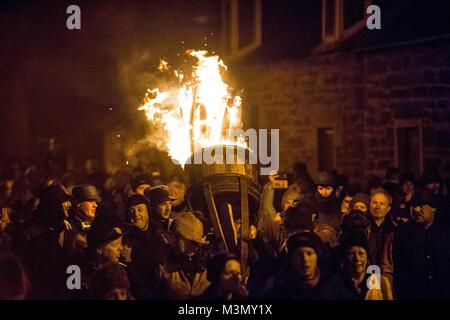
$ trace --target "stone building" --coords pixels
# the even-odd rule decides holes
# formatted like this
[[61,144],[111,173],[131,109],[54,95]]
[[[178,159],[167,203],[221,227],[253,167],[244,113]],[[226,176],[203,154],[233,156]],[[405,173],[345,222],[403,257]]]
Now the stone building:
[[[352,13],[346,13],[345,1],[336,0],[317,2],[300,7],[292,2],[289,11],[295,11],[296,18],[281,19],[278,26],[269,25],[260,47],[236,63],[240,71],[237,76],[240,86],[244,88],[244,103],[247,110],[247,125],[262,128],[280,128],[281,169],[286,170],[297,161],[304,161],[313,175],[319,171],[335,169],[350,176],[352,180],[362,182],[372,175],[384,176],[386,169],[392,165],[419,175],[428,164],[437,165],[443,175],[450,176],[450,24],[448,20],[449,4],[442,1],[431,6],[425,1],[353,1]],[[381,10],[381,29],[368,30],[364,14],[367,6],[376,2]],[[263,15],[270,15],[277,10],[263,8]],[[263,18],[262,23],[277,23]],[[301,42],[303,34],[307,42]]]

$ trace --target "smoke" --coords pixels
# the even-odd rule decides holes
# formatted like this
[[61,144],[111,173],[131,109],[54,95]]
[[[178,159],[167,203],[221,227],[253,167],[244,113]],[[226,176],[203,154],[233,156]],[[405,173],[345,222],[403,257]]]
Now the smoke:
[[118,63],[118,81],[124,102],[129,110],[129,122],[126,127],[128,139],[123,144],[122,153],[128,164],[134,167],[141,166],[147,167],[153,165],[152,163],[155,158],[161,158],[161,154],[158,155],[156,150],[163,154],[168,154],[168,149],[166,145],[167,139],[167,135],[164,131],[163,125],[158,125],[147,120],[144,112],[137,109],[143,104],[147,89],[152,88],[169,88],[174,85],[174,78],[169,76],[166,72],[162,73],[157,69],[160,62],[160,58],[153,55],[150,51],[142,49],[133,49]]

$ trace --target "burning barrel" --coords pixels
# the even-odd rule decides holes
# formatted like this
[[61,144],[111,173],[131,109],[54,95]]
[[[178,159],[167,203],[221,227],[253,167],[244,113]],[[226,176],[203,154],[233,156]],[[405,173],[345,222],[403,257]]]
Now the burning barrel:
[[[239,137],[235,137],[234,131],[242,127],[241,116],[241,98],[232,94],[230,87],[223,78],[227,68],[220,58],[205,51],[188,50],[189,62],[193,56],[195,64],[190,75],[185,72],[170,71],[165,64],[160,65],[162,71],[169,72],[169,76],[174,76],[172,88],[162,92],[157,88],[147,90],[143,103],[138,109],[144,111],[148,119],[152,122],[157,133],[154,140],[159,144],[165,144],[171,158],[178,163],[185,163],[185,174],[189,181],[189,187],[185,195],[191,209],[201,211],[205,216],[207,231],[212,230],[217,238],[228,252],[240,255],[242,267],[245,271],[248,249],[247,242],[251,223],[256,224],[259,201],[259,188],[256,158],[249,149],[237,146],[235,142],[239,143]],[[208,161],[212,157],[215,161]]]
[[226,250],[240,257],[243,270],[245,270],[248,253],[248,244],[250,224],[256,225],[260,196],[260,187],[258,181],[258,168],[256,158],[251,150],[235,145],[219,145],[195,151],[186,162],[185,167],[186,176],[189,180],[189,185],[186,195],[192,209],[205,213],[209,223],[207,227],[212,228],[217,239],[221,240]]

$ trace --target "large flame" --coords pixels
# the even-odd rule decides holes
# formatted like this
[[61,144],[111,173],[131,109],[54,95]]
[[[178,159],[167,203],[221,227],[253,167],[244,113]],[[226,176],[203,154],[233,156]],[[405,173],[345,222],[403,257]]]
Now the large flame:
[[[234,137],[233,130],[241,128],[241,97],[230,94],[230,89],[223,78],[227,68],[219,57],[215,55],[208,55],[208,51],[198,51],[190,50],[185,53],[195,58],[196,63],[193,67],[192,74],[186,77],[181,71],[172,71],[176,79],[167,89],[162,91],[158,88],[148,89],[144,101],[138,110],[144,110],[147,117],[154,125],[162,129],[166,150],[174,161],[183,165],[192,153],[200,149],[222,144],[247,147],[245,140]],[[162,72],[171,72],[168,63],[162,60],[158,69]]]

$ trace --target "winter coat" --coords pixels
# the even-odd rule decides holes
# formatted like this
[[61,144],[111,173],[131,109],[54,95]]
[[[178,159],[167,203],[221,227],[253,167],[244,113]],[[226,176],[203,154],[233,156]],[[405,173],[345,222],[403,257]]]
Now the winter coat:
[[315,222],[317,224],[327,224],[332,226],[335,230],[338,235],[341,229],[342,217],[340,210],[340,206],[338,200],[333,194],[328,197],[324,198],[317,193],[316,192],[316,197],[318,201],[318,215]]
[[380,282],[377,287],[374,285],[371,289],[366,285],[370,275],[367,273],[361,284],[361,290],[362,291],[358,292],[351,282],[351,279],[349,279],[342,274],[340,274],[333,277],[331,281],[331,285],[335,290],[339,289],[340,291],[338,295],[337,300],[393,300],[393,291],[390,283],[387,278],[380,274]]
[[194,256],[189,258],[184,256],[181,254],[172,254],[166,258],[164,262],[158,266],[158,282],[157,286],[159,290],[157,299],[178,300],[187,300],[195,298],[204,293],[210,283],[207,279],[207,272],[204,264],[209,260],[210,255],[206,248],[201,247]]
[[412,221],[399,226],[394,235],[392,252],[393,260],[393,276],[396,295],[399,299],[449,299],[450,277],[450,230],[448,225],[440,223],[436,221],[426,230],[422,225]]
[[[166,234],[158,232],[153,229],[149,229],[146,231],[141,231],[135,228],[131,228],[128,235],[131,246],[131,261],[129,264],[136,273],[136,275],[144,281],[149,298],[153,297],[158,289],[155,285],[157,275],[158,265],[162,263],[169,251],[168,239]],[[135,298],[139,298],[137,295]]]
[[[27,226],[18,236],[14,245],[15,250],[22,260],[27,268],[32,286],[30,294],[30,299],[66,299],[67,295],[66,278],[67,278],[66,269],[68,266],[71,253],[71,246],[72,240],[68,228],[62,231],[62,238],[60,232],[48,227],[36,224]],[[63,239],[62,246],[59,242]]]
[[80,215],[72,211],[67,220],[71,224],[71,228],[69,232],[74,240],[72,244],[72,251],[80,251],[86,248],[87,246],[86,236],[89,229],[90,229],[91,223],[85,219]]
[[[216,301],[221,300],[225,300],[225,298],[224,297],[217,294],[216,289],[214,286],[210,285],[205,291],[204,293],[195,299],[196,300],[212,300]],[[246,300],[248,296],[242,295],[232,294],[231,299],[228,300],[231,301],[237,301]]]
[[386,241],[389,236],[396,229],[389,214],[383,221],[380,226],[377,225],[371,215],[368,216],[371,222],[370,231],[369,238],[368,236],[370,255],[370,263],[376,265],[381,266],[383,257],[383,253]]
[[275,300],[332,300],[337,299],[339,292],[343,291],[343,288],[337,287],[340,283],[332,284],[327,276],[320,276],[318,284],[312,288],[303,286],[294,271],[293,272],[290,268],[288,272],[282,280],[274,284],[274,286],[266,292],[264,299]]

